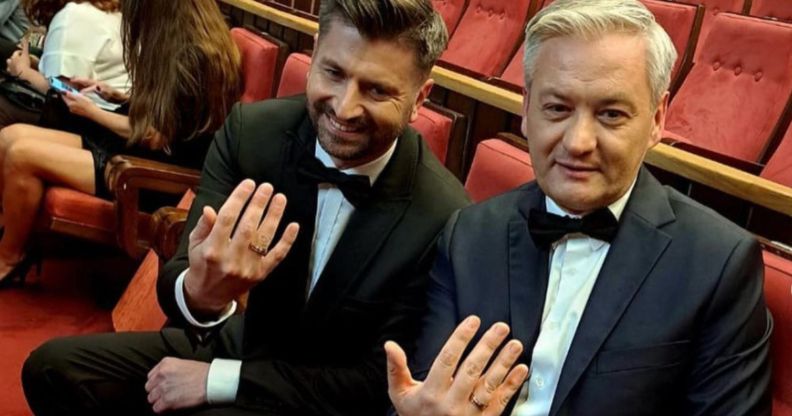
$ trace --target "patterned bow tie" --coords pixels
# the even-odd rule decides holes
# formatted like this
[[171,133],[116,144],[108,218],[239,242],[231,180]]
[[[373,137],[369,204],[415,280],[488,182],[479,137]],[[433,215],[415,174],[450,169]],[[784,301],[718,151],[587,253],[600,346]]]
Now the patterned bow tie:
[[528,223],[530,234],[537,247],[549,249],[554,242],[559,240],[568,234],[581,233],[602,241],[610,242],[615,235],[618,228],[618,222],[609,209],[601,208],[581,218],[564,217],[534,209],[531,210]]
[[353,206],[357,207],[368,198],[371,192],[371,186],[369,177],[364,175],[352,175],[344,173],[337,169],[324,166],[315,156],[305,151],[299,161],[297,173],[304,178],[319,183],[329,183],[335,185],[342,192],[344,196]]

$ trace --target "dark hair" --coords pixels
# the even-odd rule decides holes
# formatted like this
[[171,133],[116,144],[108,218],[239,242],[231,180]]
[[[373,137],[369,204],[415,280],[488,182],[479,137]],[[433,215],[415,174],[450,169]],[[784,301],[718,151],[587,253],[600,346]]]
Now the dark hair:
[[119,0],[22,0],[22,7],[30,21],[38,25],[49,26],[55,14],[63,8],[66,4],[71,2],[78,3],[89,3],[98,9],[107,12],[115,12],[119,10]]
[[436,61],[446,48],[448,41],[448,34],[442,18],[434,9],[430,0],[323,0],[319,14],[319,39],[328,31],[334,19],[339,19],[354,26],[362,36],[368,39],[376,39],[397,40],[414,51],[418,70],[427,77]]
[[129,143],[134,144],[147,137],[152,128],[158,131],[167,146],[175,139],[188,140],[198,134],[214,131],[222,125],[233,103],[237,101],[241,91],[240,56],[215,0],[191,0],[189,5],[177,0],[122,0],[122,36],[124,47],[124,60],[132,81],[129,114],[131,130]]

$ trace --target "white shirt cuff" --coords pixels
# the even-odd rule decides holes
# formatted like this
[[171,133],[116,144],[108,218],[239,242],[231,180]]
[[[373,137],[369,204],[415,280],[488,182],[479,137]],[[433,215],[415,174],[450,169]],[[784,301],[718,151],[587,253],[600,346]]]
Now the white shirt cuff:
[[207,400],[209,404],[216,404],[231,403],[235,401],[239,384],[242,361],[238,360],[222,359],[213,359],[210,365],[206,388]]
[[189,269],[189,268],[183,271],[178,277],[175,286],[175,294],[176,302],[182,314],[190,325],[200,328],[211,328],[220,324],[233,315],[237,307],[236,301],[232,301],[225,309],[216,320],[207,322],[199,322],[190,312],[187,305],[184,290],[184,280]]

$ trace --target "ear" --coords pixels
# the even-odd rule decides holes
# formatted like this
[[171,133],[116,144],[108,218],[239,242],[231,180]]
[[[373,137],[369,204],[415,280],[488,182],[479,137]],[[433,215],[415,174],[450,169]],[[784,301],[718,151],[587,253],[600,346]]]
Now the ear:
[[522,117],[521,126],[521,132],[524,138],[528,138],[527,125],[527,120],[526,120],[529,108],[530,102],[530,86],[526,86],[523,91]]
[[661,141],[665,123],[665,119],[667,112],[670,94],[667,90],[661,98],[657,106],[653,119],[653,123],[650,140],[648,144],[648,148],[652,148]]
[[418,112],[420,108],[428,97],[434,84],[434,80],[429,77],[423,84],[420,88],[417,95],[414,103],[412,112],[410,116],[410,122],[414,122],[418,116]]

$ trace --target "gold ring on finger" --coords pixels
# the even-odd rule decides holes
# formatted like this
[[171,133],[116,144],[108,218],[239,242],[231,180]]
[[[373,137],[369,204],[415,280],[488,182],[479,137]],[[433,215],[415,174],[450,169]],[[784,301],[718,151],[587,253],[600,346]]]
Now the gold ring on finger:
[[268,246],[263,244],[259,245],[258,246],[255,242],[251,242],[250,244],[249,242],[248,248],[255,253],[263,257],[267,255],[268,251]]
[[477,407],[477,409],[481,411],[485,409],[488,405],[488,403],[484,403],[482,402],[477,398],[476,398],[475,394],[472,394],[469,399],[472,404]]

